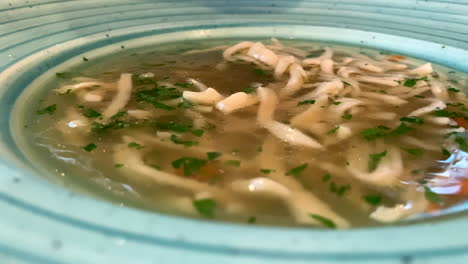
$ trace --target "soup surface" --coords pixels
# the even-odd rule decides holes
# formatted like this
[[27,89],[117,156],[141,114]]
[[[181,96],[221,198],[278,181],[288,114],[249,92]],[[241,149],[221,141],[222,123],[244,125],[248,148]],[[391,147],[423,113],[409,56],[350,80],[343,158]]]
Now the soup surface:
[[50,92],[24,122],[24,133],[33,147],[28,152],[33,160],[44,166],[68,186],[76,186],[128,206],[133,206],[174,214],[257,224],[294,225],[335,228],[375,225],[441,214],[461,206],[468,197],[468,152],[466,81],[459,73],[400,55],[348,47],[293,41],[273,41],[194,43],[123,52],[104,60],[84,57],[80,67],[56,73],[56,82],[50,85]]

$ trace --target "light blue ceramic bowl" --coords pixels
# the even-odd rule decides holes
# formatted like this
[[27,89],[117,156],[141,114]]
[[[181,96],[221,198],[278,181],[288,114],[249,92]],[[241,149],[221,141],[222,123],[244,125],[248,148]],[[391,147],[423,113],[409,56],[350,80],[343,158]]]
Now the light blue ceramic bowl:
[[201,263],[205,264],[236,263],[350,263],[356,264],[373,263],[426,264],[437,263],[468,264],[468,217],[461,216],[442,221],[404,226],[338,231],[327,231],[298,228],[257,227],[207,222],[164,215],[118,206],[70,191],[52,183],[33,170],[31,165],[19,150],[12,134],[11,112],[14,103],[23,90],[32,83],[37,84],[47,80],[42,75],[59,65],[68,66],[78,63],[83,55],[101,56],[119,50],[120,46],[135,47],[147,44],[210,38],[254,38],[262,37],[295,38],[335,42],[388,50],[449,66],[457,71],[468,72],[468,0],[392,0],[332,0],[302,1],[200,0],[196,1],[118,0],[5,0],[0,2],[0,149],[0,263],[103,263]]

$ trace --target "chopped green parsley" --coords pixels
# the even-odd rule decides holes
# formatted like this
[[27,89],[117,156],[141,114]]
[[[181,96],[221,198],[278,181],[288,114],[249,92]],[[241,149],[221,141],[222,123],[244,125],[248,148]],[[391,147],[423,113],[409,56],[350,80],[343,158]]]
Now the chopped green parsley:
[[361,131],[361,136],[370,141],[386,136],[387,132],[389,129],[389,128],[382,126],[378,126],[378,127],[363,129],[365,130]]
[[319,222],[325,227],[332,229],[334,229],[336,228],[336,224],[331,220],[327,218],[320,215],[314,214],[309,214],[309,216]]
[[173,85],[184,88],[189,88],[193,86],[193,84],[191,83],[176,83]]
[[91,143],[83,147],[84,150],[88,152],[90,152],[97,148],[97,145],[93,143]]
[[367,202],[369,204],[373,206],[376,206],[380,204],[382,200],[382,197],[378,195],[365,195],[364,197],[363,195],[363,200]]
[[407,149],[403,149],[407,152],[412,155],[416,157],[419,157],[423,155],[424,153],[425,152],[421,149],[417,148],[405,148]]
[[36,111],[37,114],[40,115],[47,114],[51,115],[56,111],[57,107],[57,105],[55,104],[51,104],[53,105],[50,105],[46,107]]
[[315,104],[316,101],[314,100],[302,100],[304,101],[299,101],[297,104],[298,106],[308,104]]
[[257,221],[256,217],[252,216],[247,219],[247,223],[252,224],[256,223],[256,219]]
[[260,172],[264,174],[271,174],[269,173],[274,172],[274,170],[270,169],[260,169]]
[[203,167],[208,162],[206,161],[207,160],[190,157],[182,157],[182,158],[175,160],[172,162],[172,166],[177,169],[183,167],[184,175],[187,176],[191,176]]
[[305,163],[293,168],[286,172],[286,175],[289,176],[299,177],[302,173],[308,166],[308,165],[309,164]]
[[254,68],[254,73],[258,76],[266,76],[271,75],[270,72],[262,69],[256,68],[255,70]]
[[327,173],[324,175],[323,174],[322,181],[324,182],[328,182],[331,178],[332,177],[331,174]]
[[249,88],[245,88],[243,91],[244,93],[249,94],[254,93],[256,90],[256,88],[252,87],[247,87]]
[[216,201],[212,200],[214,199],[207,198],[203,198],[205,199],[197,199],[193,201],[193,205],[199,214],[205,217],[211,218],[214,217],[214,212],[216,208]]
[[179,139],[176,135],[172,134],[170,137],[170,139],[173,143],[183,145],[186,147],[191,147],[199,144],[198,143],[197,141],[188,141]]
[[325,134],[333,134],[337,132],[339,130],[340,126],[335,126],[334,128],[326,132],[328,133]]
[[208,160],[214,160],[221,156],[222,154],[219,152],[207,152],[206,155],[207,153]]
[[77,72],[57,72],[56,75],[57,78],[66,79],[70,79],[80,76],[81,76],[83,75]]
[[241,163],[239,160],[228,160],[227,159],[226,164],[234,167],[240,167]]
[[145,147],[135,142],[130,142],[128,145],[129,148],[141,149]]
[[442,147],[441,149],[443,156],[447,157],[451,156],[451,154],[446,148]]
[[91,108],[89,108],[82,114],[86,117],[89,118],[93,118],[100,117],[101,115],[101,113],[100,113],[95,110]]
[[411,117],[404,117],[400,118],[400,121],[408,122],[409,123],[417,124],[421,125],[424,124],[424,119],[420,117],[413,117],[409,116]]
[[344,114],[342,117],[343,119],[350,120],[353,116],[351,114],[347,113],[348,114]]
[[386,156],[387,152],[388,151],[384,151],[380,153],[369,154],[368,169],[369,172],[372,172],[376,170],[378,166],[381,161],[382,158]]
[[449,86],[448,91],[456,93],[460,92],[460,90],[452,87],[450,87]]
[[414,87],[418,81],[428,81],[428,80],[427,76],[423,76],[425,77],[417,78],[406,78],[404,83],[403,84],[404,86],[409,87]]
[[431,202],[436,203],[440,203],[442,200],[440,196],[436,193],[432,191],[430,187],[425,186],[424,189],[425,192],[424,193],[426,199]]

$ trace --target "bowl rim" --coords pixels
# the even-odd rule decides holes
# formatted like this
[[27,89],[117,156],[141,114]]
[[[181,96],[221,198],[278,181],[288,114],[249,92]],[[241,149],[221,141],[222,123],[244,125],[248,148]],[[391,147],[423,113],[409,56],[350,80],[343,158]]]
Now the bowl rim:
[[[408,256],[440,257],[466,254],[468,248],[467,231],[464,227],[468,222],[468,216],[462,216],[442,222],[423,223],[415,225],[329,231],[303,228],[291,228],[239,225],[205,221],[166,215],[129,208],[123,208],[79,194],[50,183],[28,169],[26,160],[14,147],[15,139],[12,130],[17,125],[12,121],[10,135],[2,130],[0,146],[3,156],[0,161],[0,174],[9,176],[0,180],[0,208],[13,207],[37,216],[34,226],[38,227],[45,222],[59,223],[64,232],[70,228],[85,230],[79,238],[83,244],[82,249],[90,253],[86,244],[92,245],[97,233],[110,238],[118,237],[135,243],[215,255],[242,255],[260,259],[335,260],[354,260],[358,261],[391,259]],[[291,25],[235,25],[230,26],[205,26],[183,26],[176,28],[154,30],[150,27],[127,28],[113,33],[114,43],[109,44],[103,34],[96,34],[73,40],[26,57],[0,74],[0,84],[12,88],[0,90],[0,100],[11,99],[19,94],[8,91],[25,85],[51,69],[37,69],[38,64],[51,61],[51,54],[55,57],[51,62],[75,63],[85,54],[91,54],[101,49],[109,52],[119,48],[122,43],[129,47],[138,42],[143,43],[151,35],[151,41],[179,41],[206,38],[233,38],[254,36],[274,36],[338,42],[381,49],[390,43],[402,43],[390,50],[443,64],[456,60],[455,70],[468,70],[468,61],[460,61],[468,52],[459,48],[447,46],[442,49],[440,44],[381,33],[330,27]],[[20,229],[11,221],[6,227]],[[418,245],[406,237],[417,237]],[[312,38],[307,34],[311,31],[316,32]],[[421,51],[422,45],[426,51]]]

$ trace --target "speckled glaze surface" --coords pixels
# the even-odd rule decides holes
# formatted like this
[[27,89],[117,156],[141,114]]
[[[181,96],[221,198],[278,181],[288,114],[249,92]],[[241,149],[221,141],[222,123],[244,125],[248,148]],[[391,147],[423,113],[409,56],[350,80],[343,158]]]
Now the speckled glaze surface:
[[122,207],[92,198],[61,187],[38,175],[17,147],[12,134],[11,111],[19,95],[31,82],[40,82],[40,76],[57,66],[63,67],[77,63],[83,55],[103,56],[119,49],[123,45],[130,47],[192,39],[273,37],[306,39],[335,42],[389,50],[445,65],[463,72],[468,72],[468,1],[462,0],[415,1],[411,0],[333,0],[329,1],[213,0],[186,1],[128,0],[3,0],[0,4],[0,263],[94,263],[244,263],[337,263],[432,264],[437,263],[468,264],[468,216],[459,216],[449,220],[403,226],[337,231],[327,231],[298,228],[257,227],[209,222],[170,216]]

